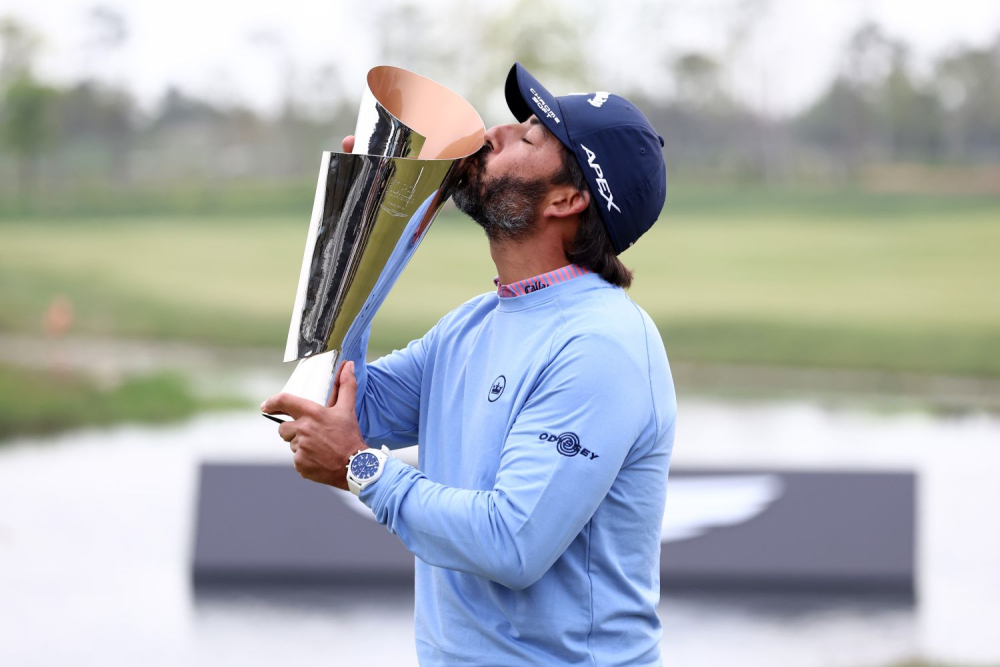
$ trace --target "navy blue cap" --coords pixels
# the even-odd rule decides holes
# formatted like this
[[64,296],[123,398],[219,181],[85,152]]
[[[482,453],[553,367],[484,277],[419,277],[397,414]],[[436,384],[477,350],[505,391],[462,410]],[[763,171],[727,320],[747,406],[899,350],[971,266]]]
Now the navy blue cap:
[[522,123],[533,114],[574,154],[586,177],[592,196],[597,204],[616,253],[622,253],[653,225],[662,210],[666,193],[666,170],[662,153],[663,139],[639,110],[622,97],[604,92],[553,96],[519,63],[515,63],[508,75],[505,86],[506,101],[516,119]]

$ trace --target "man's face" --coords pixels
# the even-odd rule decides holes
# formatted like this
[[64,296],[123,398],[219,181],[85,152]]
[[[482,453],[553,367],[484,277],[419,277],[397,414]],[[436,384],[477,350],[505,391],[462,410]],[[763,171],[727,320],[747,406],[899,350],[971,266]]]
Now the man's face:
[[454,194],[455,205],[483,227],[490,240],[517,240],[527,235],[533,228],[541,206],[551,186],[552,177],[562,168],[561,144],[533,115],[523,123],[492,127],[485,135],[486,145],[468,160],[465,173]]

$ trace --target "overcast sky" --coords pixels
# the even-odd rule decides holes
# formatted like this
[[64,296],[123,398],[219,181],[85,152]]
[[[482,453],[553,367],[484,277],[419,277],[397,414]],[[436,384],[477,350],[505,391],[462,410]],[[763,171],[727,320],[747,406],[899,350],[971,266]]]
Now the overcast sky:
[[[370,40],[372,0],[363,2],[301,0],[224,2],[215,0],[111,0],[101,3],[122,13],[128,21],[129,40],[113,59],[94,60],[84,49],[88,36],[87,11],[97,3],[84,0],[0,0],[0,15],[10,14],[29,21],[47,37],[42,66],[45,74],[66,81],[95,73],[130,87],[144,105],[151,105],[171,83],[211,99],[239,101],[263,110],[274,109],[286,83],[275,49],[249,38],[264,31],[281,36],[287,45],[286,56],[300,70],[311,70],[336,61],[348,92],[362,90],[364,72],[378,62]],[[731,74],[733,84],[753,106],[771,111],[790,112],[814,97],[830,78],[847,35],[864,20],[877,20],[888,32],[913,44],[917,63],[926,63],[959,42],[984,45],[1000,35],[1000,0],[955,0],[945,3],[922,0],[770,0]],[[668,3],[670,18],[660,36],[676,53],[695,48],[720,55],[728,41],[727,21],[735,0],[682,0]],[[631,37],[643,16],[619,10],[599,31],[607,37],[591,44],[604,66],[595,78],[609,79],[604,87],[613,91],[618,79],[641,80],[651,46]],[[629,3],[607,3],[618,10]],[[487,122],[506,120],[486,117]]]

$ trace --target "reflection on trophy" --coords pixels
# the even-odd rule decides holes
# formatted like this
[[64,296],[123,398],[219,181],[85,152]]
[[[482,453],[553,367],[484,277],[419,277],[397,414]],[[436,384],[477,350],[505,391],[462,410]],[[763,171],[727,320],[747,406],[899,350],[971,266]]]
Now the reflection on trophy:
[[485,127],[477,112],[467,101],[441,85],[406,70],[384,66],[370,70],[355,133],[354,153],[324,152],[285,352],[285,361],[300,360],[283,391],[326,404],[341,357],[361,343],[364,332],[447,198],[456,179],[460,161],[483,146]]

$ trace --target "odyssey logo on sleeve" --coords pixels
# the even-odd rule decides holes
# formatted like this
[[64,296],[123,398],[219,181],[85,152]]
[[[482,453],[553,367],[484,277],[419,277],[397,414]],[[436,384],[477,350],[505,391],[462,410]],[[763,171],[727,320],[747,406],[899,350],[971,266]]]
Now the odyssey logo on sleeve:
[[580,455],[589,460],[597,459],[599,455],[581,446],[579,437],[574,432],[565,432],[557,435],[544,432],[539,435],[539,440],[556,443],[556,449],[560,455],[571,457]]

